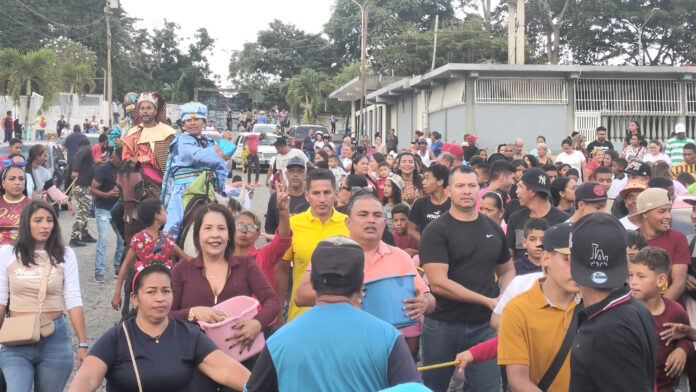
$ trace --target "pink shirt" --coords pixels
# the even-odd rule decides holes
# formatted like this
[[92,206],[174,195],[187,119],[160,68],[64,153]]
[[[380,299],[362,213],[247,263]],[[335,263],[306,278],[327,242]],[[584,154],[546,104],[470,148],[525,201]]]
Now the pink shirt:
[[406,252],[398,248],[390,246],[381,241],[376,254],[371,261],[365,263],[364,272],[364,282],[384,277],[396,275],[402,276],[408,274],[415,274],[414,279],[414,283],[415,289],[421,293],[430,292],[429,288],[424,282],[417,270],[414,262]]
[[252,245],[247,254],[250,256],[256,256],[256,262],[261,268],[271,286],[274,287],[275,269],[276,264],[281,260],[286,251],[290,248],[292,241],[292,234],[288,237],[283,237],[278,235],[278,231],[277,228],[273,239],[270,243],[258,249]]

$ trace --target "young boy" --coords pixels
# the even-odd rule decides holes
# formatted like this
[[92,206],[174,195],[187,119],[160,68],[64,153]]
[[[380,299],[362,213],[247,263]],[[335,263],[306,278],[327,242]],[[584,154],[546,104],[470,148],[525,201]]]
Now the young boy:
[[[122,303],[121,296],[121,288],[126,280],[126,298],[129,294],[135,269],[136,262],[147,263],[157,257],[163,265],[170,260],[172,253],[176,254],[181,261],[193,258],[185,253],[177,246],[174,238],[169,233],[159,230],[167,221],[167,213],[159,199],[152,198],[141,202],[137,209],[137,217],[148,227],[132,236],[129,248],[120,269],[112,301],[112,306],[115,310],[119,309]],[[126,304],[122,313],[125,317],[128,311]]]
[[545,219],[535,218],[530,218],[525,224],[523,230],[523,235],[522,244],[526,249],[526,255],[520,259],[514,262],[515,271],[517,276],[537,272],[541,272],[541,264],[542,246],[544,235],[549,226]]
[[489,183],[489,176],[490,164],[486,162],[477,165],[475,169],[476,171],[480,188],[484,188],[488,187]]
[[384,196],[384,185],[388,176],[391,172],[389,164],[385,160],[384,162],[379,163],[377,173],[379,178],[377,182],[378,188],[378,196],[379,200],[382,200]]
[[622,158],[618,158],[612,162],[611,169],[613,176],[612,184],[608,193],[609,198],[615,198],[619,195],[620,191],[624,189],[626,185],[628,180],[627,176],[624,172],[627,166],[627,161]]
[[404,204],[398,204],[393,207],[392,212],[392,224],[394,228],[392,235],[397,246],[408,253],[412,257],[418,254],[418,241],[408,236],[408,223],[409,207]]
[[340,160],[338,156],[333,154],[328,157],[328,165],[336,180],[336,185],[338,188],[346,175],[344,168],[339,165]]
[[[655,247],[646,247],[634,255],[629,262],[629,269],[628,280],[634,295],[653,315],[658,339],[665,328],[664,323],[689,323],[688,315],[679,303],[662,296],[662,291],[666,288],[671,264],[668,254],[665,250]],[[657,344],[656,367],[656,384],[658,392],[671,392],[679,382],[679,377],[685,367],[687,357],[693,350],[693,344],[687,339],[671,340],[667,345]]]

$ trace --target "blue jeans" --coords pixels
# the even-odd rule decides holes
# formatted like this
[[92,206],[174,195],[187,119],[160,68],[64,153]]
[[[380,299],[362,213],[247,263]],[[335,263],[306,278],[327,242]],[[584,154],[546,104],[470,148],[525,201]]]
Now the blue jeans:
[[45,130],[38,130],[37,128],[36,132],[36,136],[35,139],[38,140],[44,140]]
[[119,233],[117,229],[112,222],[110,210],[96,208],[95,213],[98,235],[96,246],[95,265],[95,275],[105,275],[106,269],[105,265],[106,249],[108,241],[108,233],[112,227],[117,237],[117,245],[114,256],[114,270],[115,274],[118,274],[122,255],[124,251],[124,240]]
[[[421,333],[422,362],[424,366],[452,361],[458,353],[466,350],[479,343],[495,337],[495,333],[488,322],[477,324],[446,322],[425,317]],[[470,364],[465,371],[465,391],[481,392],[500,391],[500,371],[496,360]],[[423,372],[422,376],[425,386],[436,392],[446,392],[455,368],[449,367]]]
[[53,320],[55,324],[55,331],[51,336],[41,339],[38,343],[11,347],[3,346],[0,352],[0,367],[3,372],[7,385],[7,390],[15,392],[30,392],[33,384],[35,392],[58,392],[64,390],[73,368],[74,362],[74,353],[66,319],[62,316]]

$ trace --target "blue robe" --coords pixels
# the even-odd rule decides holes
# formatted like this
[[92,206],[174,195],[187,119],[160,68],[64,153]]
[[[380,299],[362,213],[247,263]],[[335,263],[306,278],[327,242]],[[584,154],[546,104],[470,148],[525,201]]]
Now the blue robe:
[[[182,133],[175,138],[169,148],[169,159],[163,183],[167,190],[163,194],[167,215],[167,221],[163,230],[177,238],[184,212],[183,203],[183,194],[185,190],[197,177],[201,171],[215,171],[216,192],[223,188],[228,175],[225,162],[214,149],[215,143],[212,139],[203,136],[207,141],[207,147],[201,147],[196,139],[187,133]],[[177,179],[176,177],[187,174],[191,176]]]

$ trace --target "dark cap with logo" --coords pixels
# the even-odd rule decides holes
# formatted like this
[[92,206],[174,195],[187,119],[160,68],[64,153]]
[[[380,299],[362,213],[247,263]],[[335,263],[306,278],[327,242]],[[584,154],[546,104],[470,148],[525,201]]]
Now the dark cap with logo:
[[650,164],[638,161],[632,161],[623,171],[624,173],[637,175],[651,177],[651,169]]
[[584,216],[573,225],[570,238],[571,260],[571,276],[580,286],[597,289],[615,289],[623,286],[626,280],[628,272],[626,245],[626,231],[620,221],[608,214],[599,212]]
[[598,183],[593,181],[585,182],[578,186],[575,192],[575,199],[576,203],[581,201],[588,202],[607,200],[607,195],[606,190]]
[[561,253],[567,255],[571,253],[570,251],[569,242],[572,224],[571,222],[564,222],[551,227],[544,233],[543,246],[544,251]]
[[340,288],[358,281],[362,282],[364,275],[364,254],[363,250],[358,243],[344,236],[334,236],[321,241],[315,249],[311,257],[312,269],[311,273],[314,278],[319,278],[325,286],[331,287]]
[[529,190],[536,192],[544,193],[550,196],[551,195],[550,188],[550,181],[548,175],[541,168],[533,167],[524,171],[521,180]]
[[298,156],[292,156],[288,161],[286,166],[287,168],[294,167],[301,167],[302,169],[306,169],[306,165],[305,160]]

